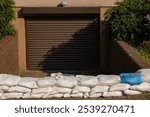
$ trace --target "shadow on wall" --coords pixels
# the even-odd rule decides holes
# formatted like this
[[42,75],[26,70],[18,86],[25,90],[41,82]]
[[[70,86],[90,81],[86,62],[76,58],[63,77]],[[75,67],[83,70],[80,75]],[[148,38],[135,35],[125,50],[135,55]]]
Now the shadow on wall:
[[133,72],[137,71],[137,70],[142,68],[146,68],[150,67],[150,66],[145,63],[141,59],[133,49],[127,45],[128,44],[122,41],[109,41],[108,44],[108,72],[109,74],[113,73],[118,74],[128,72]]
[[[95,18],[97,19],[92,20],[89,24],[85,26],[85,23],[90,21],[88,20],[86,21],[82,24],[81,23],[76,26],[72,27],[75,29],[69,28],[71,29],[64,29],[64,31],[66,30],[70,32],[74,31],[76,32],[71,34],[74,34],[70,36],[66,35],[59,36],[59,34],[56,36],[61,37],[56,40],[51,40],[57,42],[53,47],[50,43],[51,49],[44,55],[43,56],[44,60],[40,62],[39,66],[40,70],[56,72],[70,73],[79,74],[97,74],[98,72],[100,58],[99,55],[99,19]],[[82,25],[81,27],[78,27],[78,25]]]

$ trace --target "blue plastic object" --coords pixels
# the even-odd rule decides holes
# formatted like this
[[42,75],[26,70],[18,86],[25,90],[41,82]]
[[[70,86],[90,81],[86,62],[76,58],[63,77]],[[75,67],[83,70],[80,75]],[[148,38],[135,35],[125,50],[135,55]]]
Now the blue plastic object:
[[139,73],[121,73],[120,76],[121,79],[121,83],[126,83],[132,85],[138,85],[142,83],[143,81]]

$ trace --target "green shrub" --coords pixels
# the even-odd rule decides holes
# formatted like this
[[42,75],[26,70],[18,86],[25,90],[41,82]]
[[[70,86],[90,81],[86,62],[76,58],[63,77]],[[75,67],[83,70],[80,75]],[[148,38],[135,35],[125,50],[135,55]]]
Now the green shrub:
[[144,1],[146,0],[123,0],[120,2],[116,2],[116,4],[117,6],[112,8],[107,11],[105,15],[106,25],[106,38],[111,38],[115,40],[123,40],[134,46],[140,44],[145,38],[145,32],[144,25],[146,22],[145,17],[144,19],[145,14],[147,14],[150,10],[150,4],[148,4]]
[[15,35],[16,33],[15,29],[13,25],[11,23],[12,20],[15,19],[15,14],[13,9],[14,1],[12,0],[0,0],[0,39],[1,39],[9,35]]

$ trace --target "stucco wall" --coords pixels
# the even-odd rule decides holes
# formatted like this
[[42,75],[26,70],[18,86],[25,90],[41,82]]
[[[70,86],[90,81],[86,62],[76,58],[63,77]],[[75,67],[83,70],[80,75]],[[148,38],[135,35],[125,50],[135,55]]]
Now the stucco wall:
[[26,70],[26,38],[25,34],[26,36],[25,27],[25,20],[21,13],[20,12],[21,8],[17,8],[15,9],[16,21],[15,19],[14,24],[16,28],[18,36],[18,49],[19,63],[19,69],[22,70]]
[[[69,7],[67,6],[72,7],[87,7],[102,6],[114,6],[114,3],[118,0],[65,0],[67,4],[66,6]],[[16,4],[16,7],[56,7],[59,3],[60,5],[61,0],[41,0],[43,1],[37,0],[15,0]]]

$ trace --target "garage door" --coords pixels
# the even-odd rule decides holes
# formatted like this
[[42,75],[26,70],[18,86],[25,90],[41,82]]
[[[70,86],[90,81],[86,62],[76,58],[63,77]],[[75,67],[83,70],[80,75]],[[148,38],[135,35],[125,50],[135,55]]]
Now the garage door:
[[99,68],[99,34],[99,17],[98,15],[94,15],[80,14],[73,15],[69,14],[71,15],[59,15],[39,16],[35,16],[27,17],[26,19],[27,53],[27,68],[30,70],[34,70],[59,71],[76,70],[74,71],[83,70],[94,70],[98,68]]

